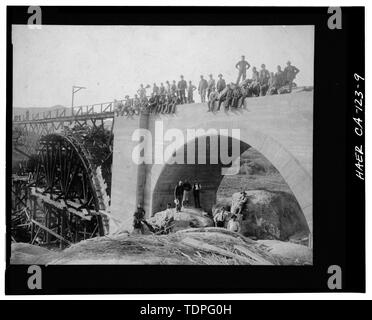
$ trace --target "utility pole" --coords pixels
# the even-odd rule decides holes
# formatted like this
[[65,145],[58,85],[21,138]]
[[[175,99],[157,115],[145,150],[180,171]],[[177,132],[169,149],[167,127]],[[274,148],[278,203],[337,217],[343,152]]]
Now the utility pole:
[[85,88],[87,87],[75,86],[76,85],[72,86],[72,97],[71,112],[72,117],[74,114],[73,108],[74,106],[74,94],[79,91],[83,89],[87,89]]

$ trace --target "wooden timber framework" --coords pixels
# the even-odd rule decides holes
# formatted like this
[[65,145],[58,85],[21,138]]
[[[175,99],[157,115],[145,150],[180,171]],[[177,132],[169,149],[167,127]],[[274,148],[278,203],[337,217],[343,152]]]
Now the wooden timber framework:
[[[76,107],[67,114],[67,110],[44,113],[42,117],[38,115],[17,117],[13,123],[13,150],[34,158],[34,164],[19,174],[12,174],[12,215],[11,220],[12,240],[47,246],[56,246],[63,248],[76,242],[97,236],[102,236],[108,232],[108,219],[106,215],[110,199],[112,149],[114,114],[114,102],[90,106]],[[112,120],[109,124],[105,123],[106,119]]]

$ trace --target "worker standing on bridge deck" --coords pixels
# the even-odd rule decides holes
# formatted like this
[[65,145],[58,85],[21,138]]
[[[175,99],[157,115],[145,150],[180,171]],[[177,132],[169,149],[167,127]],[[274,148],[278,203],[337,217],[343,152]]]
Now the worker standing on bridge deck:
[[258,96],[260,92],[259,74],[255,66],[254,68],[253,66],[252,71],[252,80],[250,85],[249,88],[252,95],[253,96]]
[[137,206],[137,209],[134,214],[133,219],[133,225],[134,229],[133,230],[133,234],[143,234],[144,232],[144,228],[143,223],[145,216],[145,211],[139,203]]
[[172,91],[171,93],[171,86],[169,81],[167,79],[166,84],[166,93],[167,95],[171,95]]
[[176,95],[177,93],[177,87],[176,82],[174,79],[173,82],[171,86],[171,91],[172,95]]
[[137,91],[138,94],[141,99],[143,97],[146,96],[146,89],[143,84],[140,84],[140,87]]
[[282,70],[280,65],[278,65],[277,68],[277,73],[276,71],[275,76],[277,88],[278,89],[283,86],[285,85],[284,72]]
[[244,80],[246,79],[246,71],[250,68],[250,64],[245,60],[245,56],[244,55],[240,58],[242,59],[237,63],[235,67],[238,69],[238,76],[236,84],[239,84],[241,77],[243,81]]
[[217,82],[217,86],[216,86],[218,94],[220,94],[226,87],[226,83],[224,79],[223,80],[223,76],[224,75],[220,74],[218,75],[219,79]]
[[209,76],[208,86],[207,95],[208,99],[209,98],[211,91],[212,93],[215,89],[215,79],[213,79],[213,75],[211,73]]
[[156,84],[155,82],[153,85],[153,89],[152,93],[155,95],[159,94],[159,88]]
[[159,92],[161,96],[165,96],[166,94],[166,89],[163,83],[161,83],[159,90]]
[[176,211],[179,212],[181,211],[181,208],[183,199],[184,189],[182,181],[179,181],[174,190],[174,197],[176,201],[175,200],[176,206]]
[[204,103],[206,99],[206,91],[208,87],[208,83],[201,74],[200,79],[201,79],[199,83],[198,91],[201,97],[201,102]]
[[181,104],[186,103],[186,96],[185,94],[187,86],[187,82],[184,80],[184,76],[182,75],[180,76],[181,80],[178,83],[179,97],[181,101]]
[[265,96],[269,86],[270,73],[266,68],[265,64],[261,64],[261,69],[259,73],[260,92],[260,96]]
[[189,80],[188,91],[188,98],[187,96],[188,103],[194,103],[193,97],[193,93],[195,89],[196,91],[196,86],[193,85],[191,80],[190,82]]
[[289,87],[289,92],[291,92],[293,84],[293,81],[296,77],[300,70],[294,66],[293,65],[292,66],[290,61],[287,62],[287,66],[284,70],[284,77],[286,81],[286,83]]

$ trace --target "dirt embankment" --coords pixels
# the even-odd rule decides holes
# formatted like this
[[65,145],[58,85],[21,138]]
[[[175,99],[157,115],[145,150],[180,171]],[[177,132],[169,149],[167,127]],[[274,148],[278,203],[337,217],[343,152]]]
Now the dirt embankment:
[[285,256],[275,247],[270,246],[270,243],[262,243],[245,238],[238,234],[219,228],[210,227],[182,230],[175,233],[160,236],[150,235],[130,235],[126,233],[114,236],[105,236],[83,241],[59,252],[54,252],[27,244],[12,244],[11,264],[114,264],[154,264],[183,265],[297,265],[312,264],[312,254],[310,249],[302,246],[294,247],[286,247]]

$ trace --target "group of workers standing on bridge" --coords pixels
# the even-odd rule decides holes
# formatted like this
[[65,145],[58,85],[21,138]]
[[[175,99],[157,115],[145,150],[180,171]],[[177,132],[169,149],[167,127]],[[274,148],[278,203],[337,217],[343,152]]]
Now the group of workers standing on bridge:
[[124,101],[116,104],[115,108],[117,115],[125,115],[129,116],[142,113],[175,113],[177,105],[188,103],[194,103],[194,91],[198,91],[202,103],[208,102],[208,111],[219,111],[223,103],[226,110],[243,107],[245,98],[250,97],[279,94],[290,93],[294,85],[293,82],[299,72],[298,68],[292,65],[290,61],[287,62],[287,66],[283,69],[279,64],[275,73],[268,70],[263,63],[260,70],[253,66],[251,78],[247,79],[247,72],[251,66],[245,59],[245,55],[234,65],[238,71],[238,77],[236,82],[227,83],[221,74],[218,75],[218,80],[216,81],[211,73],[207,81],[202,74],[197,88],[191,81],[186,81],[182,74],[177,84],[175,80],[171,81],[167,81],[159,86],[155,83],[153,83],[151,95],[147,97],[147,91],[151,86],[141,84],[137,92],[132,99],[127,95]]

